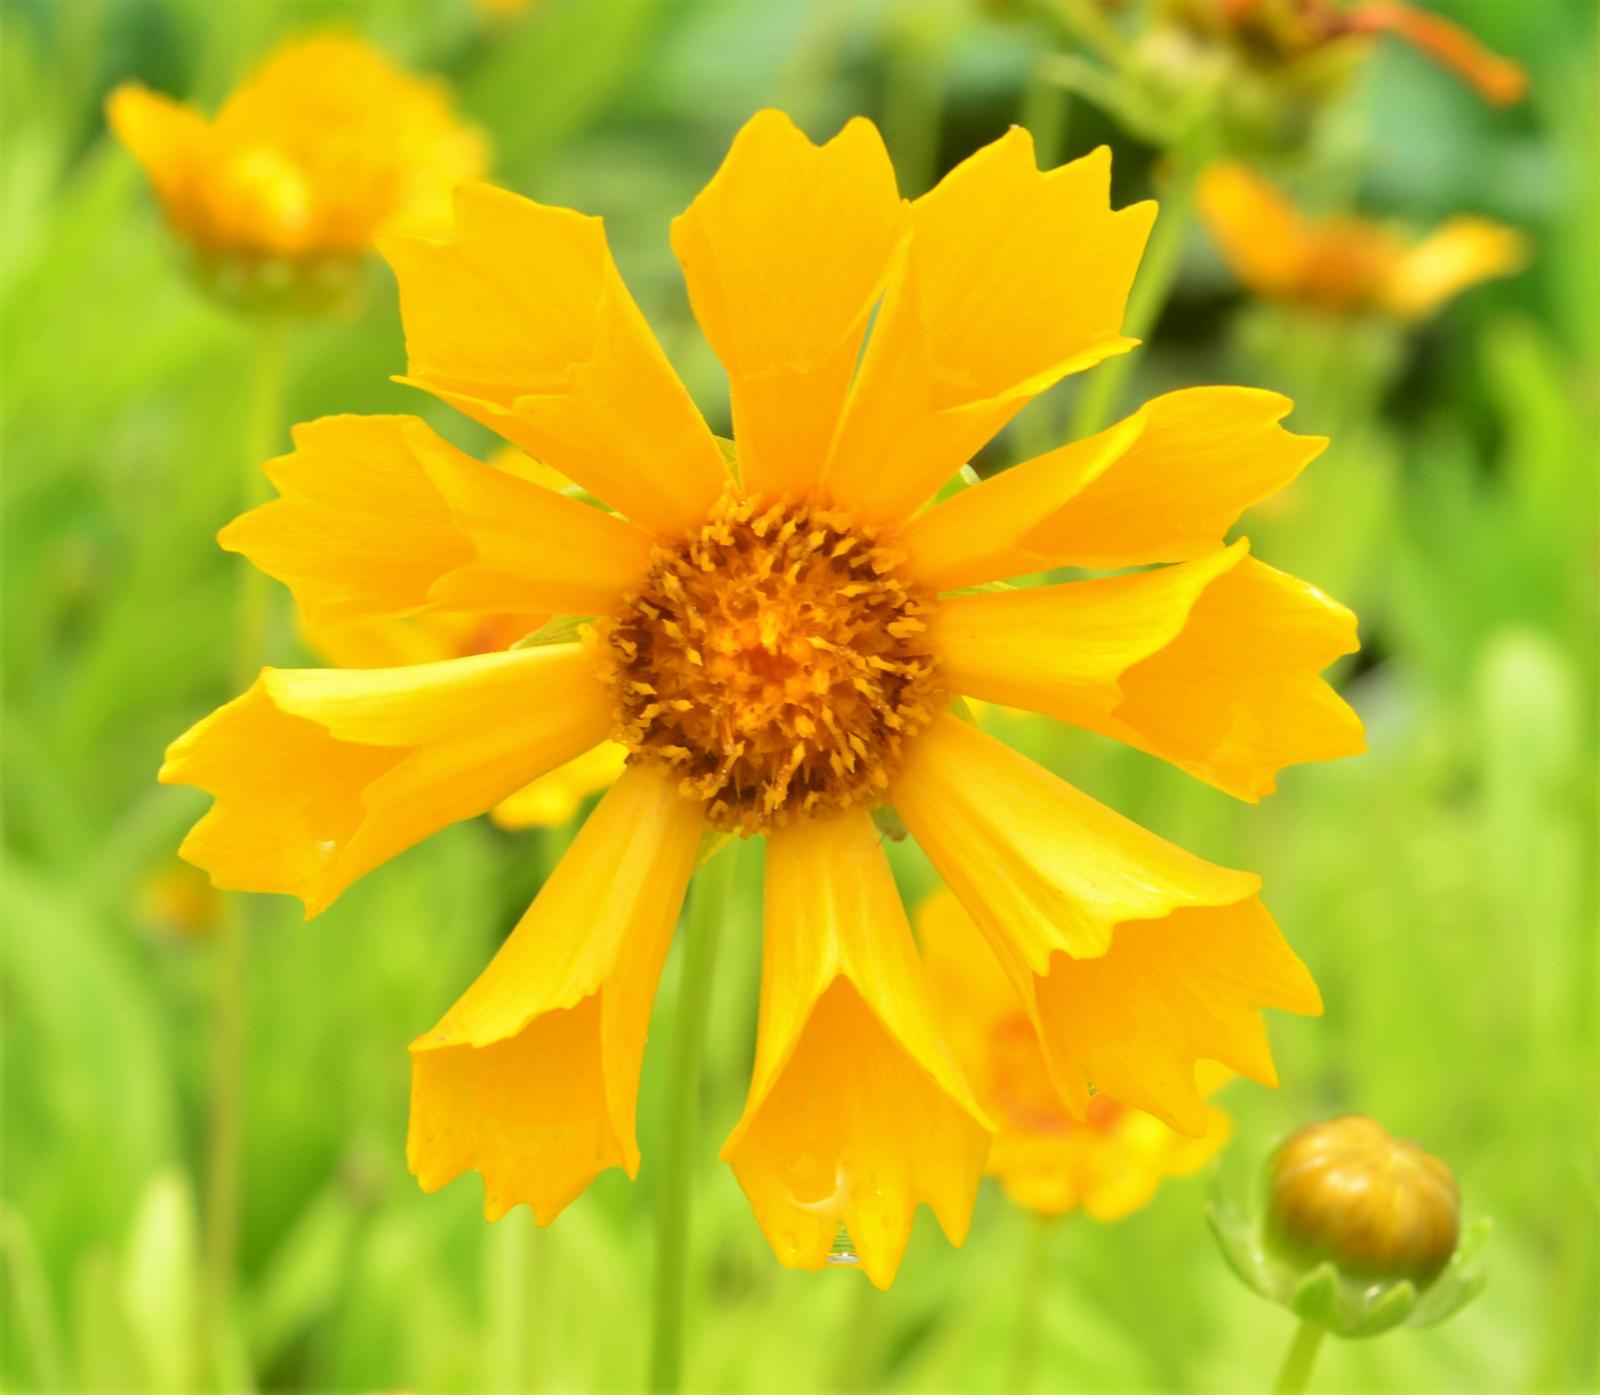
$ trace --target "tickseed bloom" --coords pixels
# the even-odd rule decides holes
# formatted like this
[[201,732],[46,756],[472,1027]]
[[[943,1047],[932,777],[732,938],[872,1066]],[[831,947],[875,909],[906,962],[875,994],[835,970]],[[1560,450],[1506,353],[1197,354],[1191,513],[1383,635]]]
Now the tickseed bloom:
[[[891,1281],[919,1202],[962,1239],[993,1128],[949,1054],[871,811],[890,804],[992,943],[1037,1029],[1053,1081],[1075,1115],[1096,1086],[1192,1135],[1207,1128],[1195,1061],[1274,1079],[1259,1008],[1318,1012],[1317,990],[1258,899],[1259,878],[1202,862],[1106,809],[952,713],[960,694],[1044,712],[1140,747],[1247,801],[1272,791],[1280,767],[1359,750],[1358,719],[1316,674],[1356,644],[1350,612],[1223,538],[1243,508],[1286,484],[1324,444],[1280,429],[1287,399],[1227,386],[1168,393],[1116,426],[923,507],[1028,401],[1063,377],[1133,347],[1118,328],[1155,207],[1109,208],[1106,150],[1041,174],[1027,133],[1015,128],[907,204],[875,127],[860,119],[818,148],[778,112],[762,112],[739,133],[721,170],[672,229],[695,314],[729,373],[735,441],[731,466],[622,285],[599,220],[481,185],[458,190],[451,238],[393,237],[381,246],[398,278],[412,384],[462,410],[606,503],[602,508],[479,463],[409,416],[337,417],[310,424],[270,472],[282,497],[228,525],[220,540],[291,586],[304,612],[322,623],[430,613],[591,617],[578,636],[414,666],[366,670],[274,670],[174,743],[161,776],[216,797],[182,849],[225,887],[296,894],[315,915],[358,878],[450,822],[477,814],[609,737],[627,746],[629,762],[484,974],[414,1046],[409,1162],[426,1190],[478,1169],[490,1219],[525,1201],[545,1224],[610,1165],[636,1170],[635,1101],[651,1000],[705,832],[765,836],[765,946],[759,1034],[749,1098],[723,1152],[784,1264],[821,1268],[843,1224],[874,1283]],[[1112,569],[1172,565],[1017,591],[989,584],[1059,566]]]
[[146,170],[172,231],[193,248],[201,270],[219,281],[237,281],[242,295],[258,281],[332,279],[363,256],[381,232],[449,228],[451,189],[483,175],[486,151],[482,135],[456,118],[441,84],[413,77],[392,67],[377,51],[353,36],[319,35],[285,45],[231,95],[214,118],[132,82],[113,91],[106,107],[111,129]]
[[[1205,1132],[1196,1138],[1180,1134],[1144,1111],[1130,1107],[1104,1093],[1095,1093],[1077,1119],[1056,1091],[1035,1022],[974,921],[951,892],[942,889],[919,906],[916,925],[933,1002],[946,1038],[978,1100],[997,1130],[986,1167],[1014,1202],[1043,1215],[1060,1215],[1081,1208],[1097,1221],[1116,1221],[1150,1202],[1163,1178],[1196,1173],[1226,1142],[1232,1129],[1230,1117],[1212,1104],[1205,1105]],[[1196,1075],[1204,1094],[1225,1083],[1228,1073],[1204,1061]]]
[[1265,298],[1337,313],[1374,313],[1404,320],[1424,319],[1457,294],[1479,282],[1515,272],[1527,263],[1526,241],[1517,231],[1486,219],[1464,216],[1452,218],[1421,240],[1409,243],[1389,227],[1356,218],[1309,218],[1274,187],[1241,163],[1220,161],[1202,172],[1198,203],[1204,219],[1236,276],[1252,291]]

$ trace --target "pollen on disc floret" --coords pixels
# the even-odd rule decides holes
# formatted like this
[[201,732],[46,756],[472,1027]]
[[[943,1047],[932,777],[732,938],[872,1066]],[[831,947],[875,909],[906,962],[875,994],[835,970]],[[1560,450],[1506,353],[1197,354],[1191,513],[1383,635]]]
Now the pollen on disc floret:
[[900,555],[842,511],[812,503],[772,503],[726,494],[698,532],[655,549],[648,577],[620,615],[595,625],[604,667],[618,695],[617,737],[637,759],[662,761],[680,774],[683,793],[704,802],[712,826],[751,835],[781,826],[797,815],[825,813],[881,799],[907,739],[932,719],[936,706],[935,663],[927,641],[928,597],[899,577]]

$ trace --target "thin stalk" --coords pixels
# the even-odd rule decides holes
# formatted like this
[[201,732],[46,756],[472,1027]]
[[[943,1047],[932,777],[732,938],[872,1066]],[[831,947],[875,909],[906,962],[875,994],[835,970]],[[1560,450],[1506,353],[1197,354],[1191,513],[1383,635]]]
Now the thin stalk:
[[517,1208],[492,1229],[489,1236],[489,1348],[488,1357],[489,1389],[507,1395],[530,1390],[530,1278],[535,1227],[531,1217]]
[[[1175,285],[1193,216],[1200,161],[1182,153],[1174,153],[1168,185],[1161,198],[1159,214],[1127,304],[1123,332],[1128,337],[1144,340],[1157,321]],[[1107,426],[1119,405],[1121,394],[1133,366],[1132,354],[1123,354],[1107,360],[1091,373],[1076,404],[1071,423],[1070,439],[1081,439]]]
[[1031,1232],[1024,1256],[1020,1278],[1017,1322],[1005,1388],[1017,1395],[1023,1395],[1032,1389],[1036,1379],[1041,1335],[1050,1243],[1056,1229],[1056,1217],[1036,1213],[1032,1218]]
[[1299,1395],[1306,1390],[1310,1376],[1325,1330],[1320,1324],[1311,1319],[1304,1319],[1297,1328],[1274,1388],[1274,1395]]
[[[225,897],[214,940],[212,1077],[207,1136],[204,1205],[205,1230],[202,1319],[220,1375],[236,1379],[232,1308],[237,1246],[245,1061],[249,901],[239,893]],[[257,323],[250,410],[238,492],[242,508],[252,506],[265,491],[261,464],[275,449],[283,411],[283,335],[281,322],[264,319]],[[269,600],[265,576],[252,566],[240,565],[231,672],[232,686],[241,691],[253,682],[264,658]]]
[[656,1254],[649,1363],[649,1390],[672,1393],[681,1389],[692,1188],[701,1072],[720,928],[725,911],[737,849],[725,848],[700,870],[690,897],[684,932],[684,952],[675,1031],[671,1053],[654,1213]]

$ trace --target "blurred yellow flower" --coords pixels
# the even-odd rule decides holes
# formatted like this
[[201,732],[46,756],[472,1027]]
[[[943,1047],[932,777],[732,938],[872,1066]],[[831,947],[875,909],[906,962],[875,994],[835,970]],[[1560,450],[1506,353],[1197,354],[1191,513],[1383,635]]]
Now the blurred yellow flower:
[[[870,808],[891,804],[985,933],[1011,976],[1067,1108],[1082,1115],[1094,1085],[1192,1135],[1208,1128],[1193,1066],[1208,1058],[1269,1084],[1275,1076],[1258,1009],[1319,1012],[1317,990],[1258,898],[1259,877],[1205,863],[1130,823],[945,710],[958,694],[1043,712],[1136,745],[1245,800],[1270,792],[1282,766],[1361,750],[1360,722],[1317,673],[1356,644],[1354,617],[1319,591],[1222,542],[1243,509],[1289,482],[1325,443],[1283,431],[1286,398],[1240,387],[1170,392],[1098,436],[1062,447],[924,509],[941,485],[1040,391],[1131,346],[1119,325],[1155,208],[1110,209],[1107,151],[1041,174],[1027,133],[1015,128],[907,204],[875,127],[857,119],[821,148],[770,110],[745,125],[718,174],[672,229],[694,311],[730,376],[739,481],[622,283],[598,220],[480,185],[458,191],[451,239],[389,238],[409,350],[409,381],[492,428],[617,511],[481,464],[411,417],[333,417],[303,429],[272,475],[283,498],[228,525],[220,540],[290,585],[305,613],[329,624],[430,613],[597,617],[580,639],[383,670],[276,670],[172,744],[161,777],[216,796],[182,851],[225,886],[298,895],[315,915],[358,878],[450,822],[480,813],[612,736],[630,748],[628,763],[490,966],[435,1028],[415,1042],[409,1162],[427,1190],[479,1169],[490,1219],[525,1201],[545,1224],[609,1165],[636,1172],[635,1105],[650,1004],[705,829],[767,837],[762,1005],[754,1074],[744,1114],[723,1150],[780,1260],[820,1269],[844,1225],[871,1280],[891,1281],[920,1201],[962,1240],[993,1129],[950,1057]],[[1029,590],[973,587],[1055,567],[1124,568],[1175,565]]]
[[1263,297],[1341,313],[1375,312],[1409,320],[1426,317],[1458,293],[1482,281],[1516,272],[1527,263],[1527,240],[1512,228],[1477,217],[1455,217],[1418,242],[1408,243],[1388,227],[1355,218],[1309,218],[1263,178],[1237,162],[1220,162],[1204,170],[1198,191],[1201,214],[1233,271],[1250,290]]
[[281,48],[225,102],[215,119],[132,82],[114,90],[106,106],[111,129],[145,169],[173,230],[207,257],[308,262],[357,259],[382,231],[447,229],[452,187],[483,175],[487,152],[482,135],[455,116],[442,85],[400,72],[373,48],[356,38],[320,34]]
[[[1044,1215],[1059,1215],[1081,1207],[1096,1220],[1112,1222],[1146,1205],[1164,1178],[1195,1173],[1226,1143],[1231,1131],[1230,1117],[1210,1103],[1204,1107],[1204,1133],[1195,1138],[1178,1133],[1150,1115],[1098,1092],[1075,1120],[1054,1085],[1034,1021],[975,923],[951,892],[941,889],[921,905],[916,922],[933,1001],[947,1039],[979,1102],[997,1129],[987,1168],[1014,1202]],[[1229,1078],[1214,1062],[1202,1061],[1198,1076],[1205,1095]]]

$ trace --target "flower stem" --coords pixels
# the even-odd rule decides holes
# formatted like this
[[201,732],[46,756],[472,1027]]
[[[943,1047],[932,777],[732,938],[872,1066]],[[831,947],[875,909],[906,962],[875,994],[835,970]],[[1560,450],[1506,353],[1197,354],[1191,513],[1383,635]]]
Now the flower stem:
[[1306,1390],[1309,1379],[1325,1330],[1319,1323],[1309,1318],[1303,1320],[1296,1331],[1274,1389],[1274,1395],[1299,1395]]
[[1033,1387],[1037,1372],[1050,1242],[1056,1228],[1056,1217],[1035,1213],[1031,1218],[1031,1234],[1025,1252],[1019,1287],[1017,1324],[1005,1388],[1017,1395],[1023,1395]]
[[681,1389],[691,1203],[701,1065],[710,1006],[720,924],[725,910],[736,850],[730,846],[701,868],[691,894],[684,928],[684,952],[674,1039],[671,1048],[664,1131],[655,1199],[656,1253],[648,1389],[670,1393]]
[[[214,941],[212,1074],[206,1153],[204,1208],[205,1232],[202,1317],[214,1360],[225,1380],[234,1380],[237,1346],[232,1329],[233,1284],[237,1245],[245,1059],[249,901],[237,892],[225,898]],[[282,417],[283,339],[281,322],[264,319],[256,324],[251,400],[239,493],[242,508],[255,504],[263,492],[262,462],[275,450]],[[233,689],[242,691],[253,682],[264,658],[269,598],[265,576],[252,566],[240,565],[231,675]]]
[[[1201,162],[1188,152],[1176,151],[1172,154],[1168,182],[1160,201],[1160,211],[1127,304],[1123,332],[1127,337],[1144,340],[1156,323],[1175,285],[1194,212],[1196,186]],[[1091,435],[1108,425],[1119,406],[1121,394],[1134,363],[1133,355],[1124,353],[1108,360],[1089,376],[1073,413],[1069,438],[1075,440]]]

